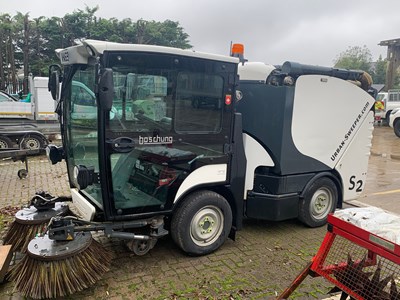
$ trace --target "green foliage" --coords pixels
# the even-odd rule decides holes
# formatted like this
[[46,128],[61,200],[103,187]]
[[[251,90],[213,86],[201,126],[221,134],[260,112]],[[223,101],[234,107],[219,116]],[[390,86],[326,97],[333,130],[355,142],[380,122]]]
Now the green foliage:
[[357,46],[350,47],[345,51],[339,54],[339,56],[335,59],[334,63],[334,67],[347,69],[362,70],[371,73],[371,69],[372,57],[370,50],[364,45],[363,47]]
[[[347,50],[339,54],[339,56],[334,60],[335,67],[340,68],[350,69],[361,70],[368,72],[372,77],[373,83],[378,84],[386,84],[386,75],[388,64],[387,58],[383,59],[381,55],[376,62],[372,63],[372,57],[371,53],[367,47],[354,46],[347,49]],[[400,87],[400,75],[398,71],[395,76],[395,88]]]
[[379,56],[379,57],[375,64],[374,72],[371,74],[373,78],[373,82],[377,84],[385,84],[386,80],[387,60],[388,59],[382,59],[382,56]]
[[63,17],[41,17],[30,19],[29,13],[23,14],[19,12],[13,17],[8,14],[0,14],[0,89],[4,89],[5,85],[15,80],[16,74],[24,65],[28,67],[25,74],[31,73],[35,76],[46,76],[48,64],[59,63],[55,53],[55,49],[68,47],[74,44],[74,40],[84,38],[126,43],[135,43],[168,46],[186,49],[192,47],[188,41],[189,36],[177,22],[169,20],[163,22],[140,20],[134,21],[129,18],[121,20],[114,18],[109,19],[99,18],[95,15],[99,8],[98,6],[91,8],[86,5],[84,10],[79,9],[67,14]]

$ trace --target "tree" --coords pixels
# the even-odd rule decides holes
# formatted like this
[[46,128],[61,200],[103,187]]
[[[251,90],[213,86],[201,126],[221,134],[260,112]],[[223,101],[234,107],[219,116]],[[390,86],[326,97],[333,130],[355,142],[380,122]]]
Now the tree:
[[185,49],[192,47],[189,42],[189,36],[177,22],[167,20],[163,22],[142,20],[134,21],[129,18],[121,20],[115,18],[107,19],[94,16],[99,9],[98,5],[92,8],[85,6],[84,10],[79,9],[60,17],[40,17],[30,20],[28,12],[24,14],[19,12],[13,17],[8,14],[0,14],[0,89],[5,89],[7,85],[12,88],[12,92],[16,92],[17,86],[17,80],[16,73],[23,68],[25,80],[30,72],[35,76],[45,76],[47,72],[47,65],[59,63],[54,51],[59,48],[65,48],[74,44],[74,40],[84,38],[126,43],[132,43],[149,44],[174,47]]
[[363,47],[357,46],[350,47],[345,51],[340,53],[338,57],[334,61],[334,66],[337,68],[351,69],[358,70],[362,70],[366,72],[371,73],[371,69],[372,57],[370,50],[364,45]]
[[387,60],[388,59],[382,59],[382,58],[381,54],[375,64],[374,72],[372,72],[373,82],[379,84],[385,84],[386,80]]

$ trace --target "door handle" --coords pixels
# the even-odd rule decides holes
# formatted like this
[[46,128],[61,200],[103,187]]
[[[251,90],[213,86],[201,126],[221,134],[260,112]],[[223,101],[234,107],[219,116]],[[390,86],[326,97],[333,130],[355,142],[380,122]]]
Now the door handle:
[[135,143],[133,139],[128,137],[118,137],[118,138],[111,140],[107,141],[107,142],[115,152],[126,153],[132,151],[135,147]]

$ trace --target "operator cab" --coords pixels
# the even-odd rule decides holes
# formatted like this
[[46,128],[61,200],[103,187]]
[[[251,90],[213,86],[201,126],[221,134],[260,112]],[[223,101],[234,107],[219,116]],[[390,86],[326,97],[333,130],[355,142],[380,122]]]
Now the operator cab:
[[[86,202],[93,206],[86,215],[88,219],[113,220],[129,219],[171,211],[174,203],[188,191],[180,184],[195,170],[210,164],[221,164],[220,177],[211,180],[227,181],[230,154],[227,150],[232,138],[231,127],[233,108],[226,100],[232,98],[237,64],[236,58],[199,54],[177,49],[138,45],[129,45],[121,48],[120,44],[92,41],[86,41],[80,45],[62,50],[59,54],[64,65],[63,86],[61,93],[62,121],[65,127],[63,142],[69,177],[72,184],[74,201]],[[210,181],[206,178],[193,179],[195,186]]]

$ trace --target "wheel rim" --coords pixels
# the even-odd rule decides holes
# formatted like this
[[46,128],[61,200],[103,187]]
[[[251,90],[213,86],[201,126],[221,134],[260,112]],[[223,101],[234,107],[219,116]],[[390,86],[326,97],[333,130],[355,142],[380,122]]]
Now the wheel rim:
[[134,249],[133,252],[137,255],[142,255],[146,254],[149,250],[149,242],[144,240],[139,240],[141,241],[135,241],[134,245]]
[[327,188],[319,188],[314,194],[311,200],[310,207],[310,212],[313,218],[319,220],[324,219],[328,214],[331,210],[332,205],[333,201],[333,196],[332,191]]
[[27,149],[33,150],[40,149],[40,141],[38,139],[34,138],[31,137],[24,140],[24,148]]
[[0,139],[0,149],[4,149],[8,148],[8,145],[4,140]]
[[210,245],[216,241],[220,236],[223,230],[224,218],[222,211],[218,207],[214,206],[206,206],[197,212],[193,218],[191,222],[190,228],[191,238],[193,242],[197,245],[202,247]]

